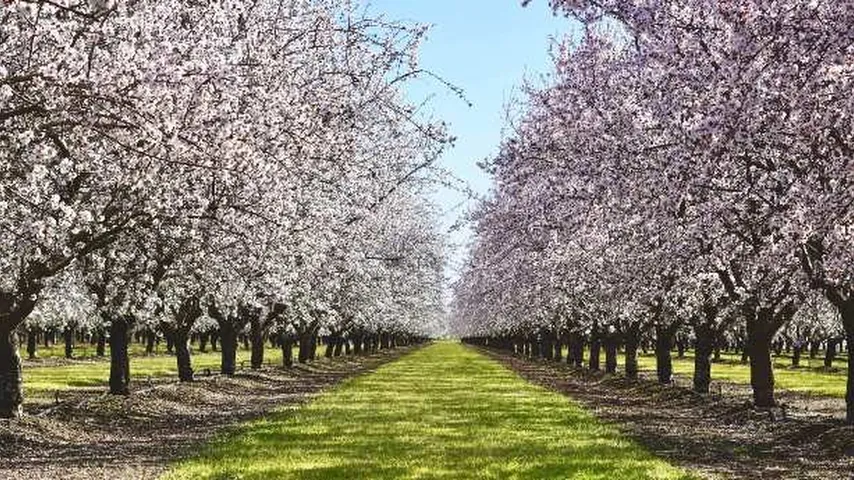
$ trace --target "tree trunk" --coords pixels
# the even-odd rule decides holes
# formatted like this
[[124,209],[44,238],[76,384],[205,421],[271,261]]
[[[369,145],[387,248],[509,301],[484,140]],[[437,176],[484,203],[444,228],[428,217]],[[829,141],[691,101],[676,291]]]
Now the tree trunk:
[[155,349],[156,335],[153,330],[150,329],[146,331],[146,355],[152,355]]
[[606,366],[605,364],[606,373],[612,374],[616,373],[617,365],[617,360],[618,342],[615,334],[608,334],[605,340],[605,346]]
[[317,356],[317,332],[314,330],[312,330],[310,335],[309,342],[309,347],[308,358],[312,361],[316,360]]
[[[767,320],[763,318],[748,318],[747,325],[747,346],[750,364],[751,385],[753,389],[754,405],[759,408],[768,408],[776,406],[774,395],[774,382],[771,358],[771,335],[768,331]],[[761,317],[769,313],[762,311],[753,315]]]
[[283,357],[283,367],[293,367],[293,339],[288,335],[282,334],[280,341]]
[[837,344],[837,338],[829,338],[826,343],[826,348],[824,362],[824,367],[827,369],[831,369],[836,356]]
[[595,328],[591,336],[590,357],[588,364],[590,370],[597,371],[600,369],[600,363],[601,341],[598,332]]
[[189,332],[182,329],[176,329],[174,334],[176,355],[179,378],[180,382],[190,382],[194,381],[194,372],[192,366],[191,354],[189,346]]
[[799,367],[803,348],[802,344],[798,339],[794,343],[792,350],[792,367]]
[[170,355],[174,354],[174,345],[175,343],[174,332],[166,330],[164,330],[164,335],[166,342],[166,352]]
[[298,359],[299,363],[305,364],[309,361],[310,357],[310,347],[312,334],[310,329],[300,333],[299,338],[299,344]]
[[543,331],[541,335],[541,350],[543,358],[547,360],[553,360],[554,349],[554,345],[552,340],[552,336],[551,332],[547,331]]
[[579,368],[583,367],[584,355],[584,346],[585,340],[583,334],[577,333],[570,333],[569,338],[569,346],[567,358],[567,362]]
[[202,332],[199,337],[199,351],[202,353],[207,353],[207,348],[210,336],[211,335],[207,332]]
[[844,321],[846,332],[846,339],[848,348],[847,355],[847,376],[846,399],[846,422],[850,425],[854,425],[854,352],[852,352],[852,345],[854,345],[854,307],[853,305],[847,315],[851,317]]
[[332,358],[336,342],[337,342],[335,335],[328,335],[326,342],[326,348],[324,354],[324,358]]
[[657,377],[660,384],[669,384],[672,380],[672,365],[671,350],[673,345],[671,333],[665,327],[656,326],[656,339],[655,343],[656,365]]
[[225,321],[220,324],[220,334],[221,366],[221,373],[225,375],[234,375],[236,370],[236,357],[238,346],[238,334],[233,324],[229,321]]
[[18,337],[16,332],[7,328],[0,327],[0,418],[19,418],[22,414],[23,393],[22,378],[22,365],[18,350]]
[[65,356],[66,359],[73,359],[74,337],[74,326],[67,325],[64,330]]
[[840,312],[844,329],[847,346],[847,376],[846,399],[846,422],[850,425],[854,425],[854,352],[852,352],[852,345],[854,345],[854,295],[849,291],[848,300],[836,306]]
[[345,341],[343,337],[339,336],[338,336],[335,342],[333,353],[334,356],[337,357],[342,355],[342,351]]
[[626,333],[624,359],[625,363],[625,374],[628,379],[638,379],[638,363],[639,333],[638,329],[632,328],[630,327]]
[[99,328],[97,334],[96,356],[100,357],[105,357],[106,340],[106,336],[103,328]]
[[35,328],[31,328],[27,330],[27,348],[28,358],[31,360],[36,358],[37,348],[38,343],[37,338],[38,332]]
[[211,331],[210,338],[211,349],[214,353],[218,350],[219,332],[220,331],[216,330],[212,332]]
[[128,345],[130,337],[130,319],[123,316],[118,316],[111,319],[110,326],[110,354],[111,364],[109,384],[110,386],[110,393],[114,395],[128,395],[130,392],[129,386],[130,382],[130,364],[128,350]]
[[252,317],[250,325],[251,347],[251,369],[259,369],[263,366],[265,344],[264,339],[264,331],[261,314]]
[[697,339],[695,348],[694,363],[693,390],[698,393],[704,394],[708,394],[711,380],[711,363],[710,358],[714,349],[714,341],[710,332],[703,330],[695,329]]

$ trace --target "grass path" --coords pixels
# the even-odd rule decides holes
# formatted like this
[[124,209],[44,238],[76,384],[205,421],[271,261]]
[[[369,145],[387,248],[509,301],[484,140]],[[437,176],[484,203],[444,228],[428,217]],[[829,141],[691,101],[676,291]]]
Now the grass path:
[[421,349],[370,374],[352,380],[301,408],[280,412],[267,419],[251,423],[205,447],[197,457],[181,463],[164,477],[168,479],[263,479],[290,478],[313,479],[463,479],[467,478],[600,479],[691,478],[684,472],[656,458],[561,395],[530,384],[496,362],[457,343],[443,342]]

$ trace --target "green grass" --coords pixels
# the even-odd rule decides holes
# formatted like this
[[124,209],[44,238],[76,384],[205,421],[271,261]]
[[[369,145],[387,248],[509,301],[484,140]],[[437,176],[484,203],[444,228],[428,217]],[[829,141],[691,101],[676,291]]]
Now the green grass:
[[[24,366],[24,382],[25,396],[28,400],[37,402],[52,397],[53,392],[72,390],[103,390],[108,383],[110,367],[109,357],[73,362],[69,364],[46,366]],[[167,355],[144,356],[136,354],[131,356],[131,378],[138,380],[150,377],[177,377],[177,365],[175,356]],[[221,357],[219,352],[198,353],[194,352],[192,356],[193,368],[198,374],[209,368],[213,372],[219,372]],[[282,359],[281,350],[267,347],[265,351],[265,363],[279,365]],[[248,350],[240,349],[237,356],[238,366],[243,362],[248,365],[250,355]]]
[[513,479],[603,479],[692,478],[688,473],[667,464],[592,416],[566,397],[530,384],[492,360],[457,343],[442,342],[414,352],[367,375],[353,379],[302,408],[281,411],[264,420],[252,422],[206,446],[198,456],[181,463],[163,477],[168,480],[189,479],[455,479],[478,478]]

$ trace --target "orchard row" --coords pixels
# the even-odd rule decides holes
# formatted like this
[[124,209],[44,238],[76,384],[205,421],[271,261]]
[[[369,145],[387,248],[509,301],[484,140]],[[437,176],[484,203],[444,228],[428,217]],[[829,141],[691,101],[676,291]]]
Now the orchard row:
[[[854,95],[854,2],[655,0],[551,0],[554,10],[583,24],[580,38],[566,40],[554,50],[554,72],[541,84],[528,86],[498,155],[487,166],[496,179],[494,193],[473,215],[476,235],[472,255],[456,288],[454,329],[472,341],[524,352],[551,352],[557,342],[568,346],[572,363],[580,364],[586,346],[596,351],[604,344],[613,358],[618,346],[626,350],[626,376],[637,376],[637,351],[641,342],[654,341],[661,382],[670,382],[670,353],[675,341],[696,348],[695,390],[708,393],[712,352],[730,345],[744,349],[749,360],[754,404],[762,409],[776,406],[771,351],[788,346],[799,356],[803,348],[837,351],[842,344],[854,345]],[[854,423],[854,356],[848,355],[847,419]]]
[[440,318],[443,247],[433,206],[423,196],[440,173],[432,163],[452,141],[443,123],[429,118],[403,99],[402,85],[423,73],[415,58],[426,29],[371,17],[355,2],[284,0],[235,1],[145,0],[12,0],[0,4],[0,300],[0,417],[19,416],[23,402],[19,334],[35,338],[47,331],[89,331],[111,345],[111,393],[129,393],[128,341],[135,332],[159,332],[174,343],[181,380],[193,380],[189,337],[216,329],[223,354],[223,372],[232,373],[239,334],[309,343],[319,335],[372,345],[382,338],[413,338],[431,333]]

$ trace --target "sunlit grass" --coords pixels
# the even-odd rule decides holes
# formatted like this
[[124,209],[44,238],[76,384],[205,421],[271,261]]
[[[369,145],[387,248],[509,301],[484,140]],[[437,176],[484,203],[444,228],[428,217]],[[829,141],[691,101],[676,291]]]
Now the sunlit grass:
[[609,426],[604,425],[562,395],[531,385],[490,359],[457,343],[437,343],[380,368],[374,373],[351,380],[300,409],[279,412],[265,420],[253,422],[207,446],[197,457],[181,463],[164,477],[168,479],[256,479],[283,478],[320,479],[379,479],[552,478],[607,479],[692,478],[685,472],[659,460]]
[[[110,368],[109,357],[76,361],[66,364],[47,366],[24,366],[24,382],[25,394],[29,402],[52,396],[54,392],[80,389],[93,390],[103,390],[108,384]],[[144,356],[140,354],[131,354],[131,379],[139,380],[151,377],[177,377],[177,362],[174,356],[162,354],[151,356]],[[192,356],[193,369],[200,374],[208,370],[215,373],[219,371],[221,360],[221,353],[210,351],[206,353],[194,352]],[[266,348],[264,364],[281,365],[282,354],[280,349]],[[239,349],[237,356],[237,363],[248,367],[250,356],[249,350]]]

